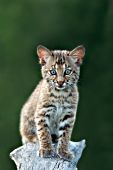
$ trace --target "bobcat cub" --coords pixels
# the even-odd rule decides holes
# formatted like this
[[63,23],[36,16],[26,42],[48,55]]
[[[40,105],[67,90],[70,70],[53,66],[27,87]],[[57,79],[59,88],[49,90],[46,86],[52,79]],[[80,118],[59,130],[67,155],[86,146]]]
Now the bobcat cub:
[[30,97],[23,107],[21,113],[20,127],[20,131],[22,138],[23,143],[30,142],[39,142],[39,156],[44,157],[48,157],[53,153],[52,147],[52,143],[57,143],[57,153],[61,158],[70,159],[73,157],[72,153],[68,150],[68,146],[73,128],[74,123],[75,121],[78,102],[79,94],[78,96],[77,82],[79,78],[80,68],[85,52],[84,46],[77,46],[74,50],[70,51],[64,50],[57,50],[51,51],[45,47],[40,45],[37,49],[37,53],[39,57],[40,64],[42,65],[42,75],[43,79],[39,83]]

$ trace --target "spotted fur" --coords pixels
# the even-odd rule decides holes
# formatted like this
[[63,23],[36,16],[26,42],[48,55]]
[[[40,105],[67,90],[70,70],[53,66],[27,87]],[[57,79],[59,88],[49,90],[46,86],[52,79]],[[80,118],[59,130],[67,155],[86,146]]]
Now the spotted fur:
[[20,131],[22,138],[23,143],[30,142],[34,142],[38,141],[40,146],[39,155],[42,157],[46,157],[50,156],[53,151],[52,148],[52,143],[55,142],[57,143],[57,151],[58,155],[64,158],[68,159],[72,158],[72,155],[68,149],[68,146],[71,135],[76,117],[76,114],[79,96],[78,93],[77,84],[79,77],[80,69],[80,65],[82,62],[85,53],[84,46],[79,46],[72,51],[62,50],[49,51],[46,47],[42,46],[38,46],[37,53],[39,57],[40,63],[42,66],[42,76],[43,78],[34,91],[28,100],[23,107],[21,113],[20,127]]

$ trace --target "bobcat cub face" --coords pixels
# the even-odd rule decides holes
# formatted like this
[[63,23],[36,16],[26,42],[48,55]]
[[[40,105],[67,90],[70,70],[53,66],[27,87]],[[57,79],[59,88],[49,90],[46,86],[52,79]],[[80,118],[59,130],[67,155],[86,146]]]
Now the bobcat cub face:
[[72,51],[62,50],[49,51],[46,47],[42,46],[38,46],[37,51],[38,57],[39,55],[40,62],[42,66],[42,74],[43,78],[45,78],[49,84],[51,88],[54,88],[58,90],[62,90],[67,88],[72,87],[77,83],[79,76],[80,69],[80,65],[82,62],[85,52],[85,50],[83,46],[79,46],[73,50]]
[[49,71],[50,72],[49,75],[48,80],[49,78],[51,85],[52,83],[53,88],[54,86],[55,88],[61,90],[59,89],[64,89],[70,86],[68,85],[71,85],[71,81],[70,80],[72,79],[70,79],[73,72],[70,66],[65,64],[65,63],[60,64],[56,63],[57,64],[53,65]]

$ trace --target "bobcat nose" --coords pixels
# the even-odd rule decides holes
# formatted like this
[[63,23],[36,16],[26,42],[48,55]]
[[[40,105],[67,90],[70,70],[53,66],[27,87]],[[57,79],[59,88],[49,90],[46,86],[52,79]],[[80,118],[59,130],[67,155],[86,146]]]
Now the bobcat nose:
[[64,83],[64,81],[57,81],[58,84],[61,88]]

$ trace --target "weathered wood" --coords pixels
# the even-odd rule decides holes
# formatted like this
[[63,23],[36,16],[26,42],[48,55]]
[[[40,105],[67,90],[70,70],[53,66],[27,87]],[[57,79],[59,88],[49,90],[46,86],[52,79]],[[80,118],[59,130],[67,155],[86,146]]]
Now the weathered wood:
[[[70,144],[69,146],[70,150],[74,153],[74,157],[71,161],[67,161],[65,160],[54,156],[50,158],[40,158],[38,155],[38,144],[32,143],[28,143],[16,149],[10,153],[10,156],[13,161],[14,159],[14,161],[16,165],[18,170],[75,170],[75,169],[77,170],[77,165],[78,161],[80,158],[82,154],[82,152],[85,147],[85,140],[83,140],[79,142],[71,142],[70,140]],[[53,145],[53,146],[55,150],[55,145]]]

